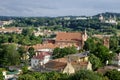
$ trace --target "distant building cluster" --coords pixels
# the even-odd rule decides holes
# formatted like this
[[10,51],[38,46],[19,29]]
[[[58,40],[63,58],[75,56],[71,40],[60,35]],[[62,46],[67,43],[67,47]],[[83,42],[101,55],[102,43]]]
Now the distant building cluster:
[[0,21],[0,27],[5,26],[3,25],[8,25],[14,22],[12,21],[14,20],[10,20],[8,21]]
[[[49,39],[44,41],[43,44],[37,44],[32,46],[35,50],[42,51],[53,51],[53,49],[57,47],[62,48],[66,47],[75,46],[78,50],[82,48],[84,44],[84,43],[87,39],[88,37],[87,36],[86,29],[85,31],[80,33],[81,32],[58,32],[56,35],[56,36],[55,40],[51,40]],[[31,47],[30,45],[29,47]]]
[[22,28],[16,27],[6,27],[8,28],[5,27],[1,27],[0,29],[0,33],[16,33],[21,34],[22,32]]
[[118,23],[115,15],[114,17],[111,16],[107,19],[104,18],[102,14],[99,16],[99,20],[104,23],[114,24],[117,25]]

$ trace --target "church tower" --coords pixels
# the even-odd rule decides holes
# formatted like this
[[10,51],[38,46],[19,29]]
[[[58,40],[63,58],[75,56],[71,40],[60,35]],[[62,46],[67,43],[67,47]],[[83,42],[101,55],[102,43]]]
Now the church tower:
[[82,34],[82,43],[81,44],[83,49],[84,43],[87,39],[88,37],[86,29],[85,30]]
[[100,14],[99,19],[101,22],[104,22],[104,18],[102,14]]
[[88,37],[86,29],[85,30],[83,34],[83,41],[86,41]]

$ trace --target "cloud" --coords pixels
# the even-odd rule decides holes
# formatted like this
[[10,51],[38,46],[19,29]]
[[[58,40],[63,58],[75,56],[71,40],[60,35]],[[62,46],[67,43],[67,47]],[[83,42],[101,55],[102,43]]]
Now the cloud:
[[5,0],[0,2],[0,15],[17,16],[56,16],[73,15],[92,15],[103,12],[120,12],[120,8],[119,10],[120,4],[119,6],[120,2],[119,0]]

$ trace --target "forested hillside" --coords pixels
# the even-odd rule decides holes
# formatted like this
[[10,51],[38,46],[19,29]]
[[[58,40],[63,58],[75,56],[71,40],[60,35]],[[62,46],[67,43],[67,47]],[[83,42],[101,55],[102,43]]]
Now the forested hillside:
[[[116,34],[116,33],[120,28],[119,19],[120,21],[120,14],[118,13],[110,13],[106,12],[108,13],[100,13],[102,14],[104,18],[108,19],[111,16],[112,17],[116,16],[117,22],[118,20],[118,25],[116,25],[105,23],[100,22],[99,18],[100,14],[90,17],[86,16],[71,16],[55,17],[8,17],[2,16],[1,15],[0,20],[13,20],[13,23],[9,24],[10,25],[5,25],[5,27],[13,27],[11,26],[20,27],[42,27],[46,29],[56,30],[63,31],[61,30],[68,31],[81,31],[85,29],[87,29],[91,34],[94,33],[102,33],[109,34],[113,33],[111,34]],[[87,19],[76,19],[80,17],[83,17]],[[67,18],[69,19],[64,19]]]

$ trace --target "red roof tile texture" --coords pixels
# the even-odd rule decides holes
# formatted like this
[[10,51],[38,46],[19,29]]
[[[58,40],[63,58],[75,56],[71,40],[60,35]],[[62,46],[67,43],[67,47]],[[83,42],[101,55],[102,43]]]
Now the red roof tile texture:
[[82,40],[82,33],[76,32],[59,32],[56,37],[56,41],[78,41]]
[[33,58],[34,59],[36,59],[43,60],[45,56],[52,55],[48,52],[40,52],[38,53],[36,54],[38,55],[34,55]]

